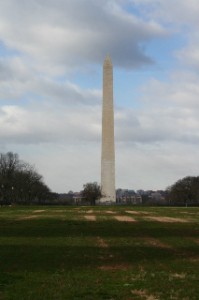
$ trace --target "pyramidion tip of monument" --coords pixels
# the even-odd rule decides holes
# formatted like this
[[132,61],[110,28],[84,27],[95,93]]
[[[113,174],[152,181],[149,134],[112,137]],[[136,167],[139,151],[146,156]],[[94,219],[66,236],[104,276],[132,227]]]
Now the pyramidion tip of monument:
[[105,60],[104,61],[104,65],[112,65],[112,63],[111,58],[109,54],[107,54]]

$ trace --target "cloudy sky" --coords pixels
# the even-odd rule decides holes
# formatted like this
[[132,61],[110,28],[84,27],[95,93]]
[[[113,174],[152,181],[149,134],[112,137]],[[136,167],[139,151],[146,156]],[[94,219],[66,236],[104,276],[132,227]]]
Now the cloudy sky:
[[189,175],[199,175],[199,17],[199,0],[37,0],[0,0],[0,152],[14,151],[18,153],[20,158],[34,165],[49,187],[55,192],[79,191],[86,182],[100,181],[102,73],[102,65],[107,52],[111,55],[114,67],[115,132],[116,146],[116,187],[133,189],[164,189],[180,178]]

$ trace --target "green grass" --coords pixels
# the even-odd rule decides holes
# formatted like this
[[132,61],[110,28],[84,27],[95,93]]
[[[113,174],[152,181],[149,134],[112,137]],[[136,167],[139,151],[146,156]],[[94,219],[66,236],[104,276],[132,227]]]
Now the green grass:
[[[93,300],[104,299],[122,299],[126,300],[135,299],[185,299],[199,299],[199,208],[107,207],[19,207],[0,207],[0,299],[20,300],[79,299]],[[115,216],[131,217],[133,222],[121,222],[115,219]],[[96,216],[96,221],[87,220],[84,216]]]

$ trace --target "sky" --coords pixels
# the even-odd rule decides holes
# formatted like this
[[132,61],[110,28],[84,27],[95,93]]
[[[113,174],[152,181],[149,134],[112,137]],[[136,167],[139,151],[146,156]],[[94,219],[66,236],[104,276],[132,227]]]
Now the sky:
[[116,188],[154,190],[165,189],[180,178],[199,175],[199,58],[199,0],[36,0],[0,0],[0,153],[11,151],[19,154],[20,158],[34,166],[39,173],[43,175],[45,183],[55,192],[80,191],[85,183],[96,181],[100,184],[101,144],[102,74],[102,66],[107,53],[111,56],[114,68],[115,141],[116,163]]

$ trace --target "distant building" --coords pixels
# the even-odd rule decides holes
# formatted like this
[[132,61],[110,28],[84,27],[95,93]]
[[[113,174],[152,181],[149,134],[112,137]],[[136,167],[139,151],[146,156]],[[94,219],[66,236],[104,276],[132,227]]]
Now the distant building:
[[131,204],[135,205],[142,204],[142,196],[136,193],[135,192],[134,190],[122,189],[117,189],[116,191],[116,195],[117,203],[120,204]]

